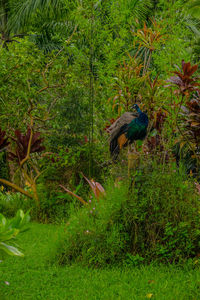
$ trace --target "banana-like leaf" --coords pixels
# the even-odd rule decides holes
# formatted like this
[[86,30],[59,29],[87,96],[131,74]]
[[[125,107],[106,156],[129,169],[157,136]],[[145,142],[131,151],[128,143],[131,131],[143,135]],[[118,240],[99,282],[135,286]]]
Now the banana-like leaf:
[[21,257],[25,255],[17,249],[17,248],[6,244],[2,242],[0,242],[0,250],[2,250],[8,254],[8,255],[15,256],[21,256]]
[[19,233],[19,229],[17,229],[13,228],[13,229],[2,232],[0,232],[0,242],[5,241],[11,240],[11,239],[15,238],[18,233]]
[[17,248],[7,244],[5,242],[9,241],[9,243],[13,243],[12,242],[20,232],[24,231],[24,226],[28,223],[30,219],[29,213],[28,211],[25,215],[22,210],[18,210],[18,211],[15,217],[10,220],[7,220],[1,213],[0,216],[0,249],[10,255],[21,256],[23,256],[23,252],[22,254]]
[[8,227],[11,229],[12,228],[20,229],[21,233],[23,229],[23,227],[30,221],[29,210],[25,215],[24,212],[22,210],[18,210],[15,217],[10,220],[9,223]]

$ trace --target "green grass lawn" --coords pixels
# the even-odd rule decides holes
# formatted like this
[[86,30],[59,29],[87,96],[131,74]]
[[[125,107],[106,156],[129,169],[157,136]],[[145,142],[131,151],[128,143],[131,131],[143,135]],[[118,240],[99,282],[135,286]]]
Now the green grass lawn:
[[57,226],[53,225],[31,224],[29,231],[22,234],[19,239],[19,243],[23,248],[25,258],[9,257],[0,264],[0,300],[21,299],[19,300],[34,299],[48,300],[67,299],[125,299],[130,300],[135,299],[182,300],[192,299],[196,300],[200,299],[200,273],[198,269],[182,268],[171,266],[148,266],[137,268],[122,268],[124,269],[114,268],[105,270],[84,268],[76,265],[60,267],[55,264],[50,263],[50,259],[56,240],[57,240],[61,229]]

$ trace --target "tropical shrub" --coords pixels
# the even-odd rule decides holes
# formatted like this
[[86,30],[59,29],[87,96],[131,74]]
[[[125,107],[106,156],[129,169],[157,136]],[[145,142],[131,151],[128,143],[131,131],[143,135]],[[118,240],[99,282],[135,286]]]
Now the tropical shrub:
[[185,169],[181,166],[177,168],[175,163],[170,164],[163,166],[156,163],[149,163],[149,166],[138,173],[135,180],[135,186],[133,192],[134,204],[136,205],[137,219],[134,229],[136,233],[134,245],[132,249],[133,255],[138,253],[149,260],[156,259],[163,261],[177,261],[192,257],[198,254],[199,244],[200,225],[199,218],[199,198],[195,190],[194,184],[186,175]]
[[[182,159],[187,167],[188,171],[194,172],[193,171],[197,172],[199,167],[199,138],[200,134],[199,109],[200,111],[199,102],[199,80],[198,76],[194,77],[194,73],[198,70],[198,65],[193,65],[192,66],[190,62],[186,63],[183,59],[182,61],[181,68],[178,67],[178,70],[173,72],[175,75],[168,79],[169,85],[175,87],[174,93],[177,97],[178,102],[174,103],[175,119],[176,124],[177,128],[176,132],[178,137],[176,141],[176,155],[178,159]],[[182,152],[183,146],[184,148]]]

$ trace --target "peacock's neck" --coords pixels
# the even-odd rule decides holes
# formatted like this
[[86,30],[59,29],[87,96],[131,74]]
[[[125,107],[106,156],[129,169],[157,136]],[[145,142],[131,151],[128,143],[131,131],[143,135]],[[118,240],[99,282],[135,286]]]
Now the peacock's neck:
[[138,114],[138,117],[136,122],[143,125],[148,126],[148,116],[144,113],[142,112],[138,106],[136,106],[136,110]]
[[142,123],[146,125],[148,125],[148,118],[146,114],[142,112],[140,113],[139,114],[138,120],[141,124]]
[[139,115],[143,113],[142,112],[139,107],[135,110],[137,111]]

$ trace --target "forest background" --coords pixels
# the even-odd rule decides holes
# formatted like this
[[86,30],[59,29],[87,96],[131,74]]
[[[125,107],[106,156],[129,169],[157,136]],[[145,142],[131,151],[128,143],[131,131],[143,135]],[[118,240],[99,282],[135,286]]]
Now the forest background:
[[[0,201],[0,211],[7,217],[13,217],[20,208],[30,213],[32,220],[43,223],[66,224],[65,233],[57,245],[55,259],[64,265],[76,261],[89,265],[101,266],[125,262],[131,264],[149,263],[153,260],[175,262],[191,259],[198,263],[200,227],[199,220],[199,154],[200,122],[199,69],[199,14],[200,1],[129,0],[75,1],[56,0],[14,1],[1,1],[0,27],[1,31],[0,72],[0,177],[1,186]],[[124,111],[129,111],[135,102],[147,113],[150,122],[147,136],[143,143],[137,142],[132,148],[124,149],[117,163],[112,162],[109,152],[109,127]],[[17,212],[20,221],[28,216]],[[94,194],[90,193],[87,181],[92,188]]]

